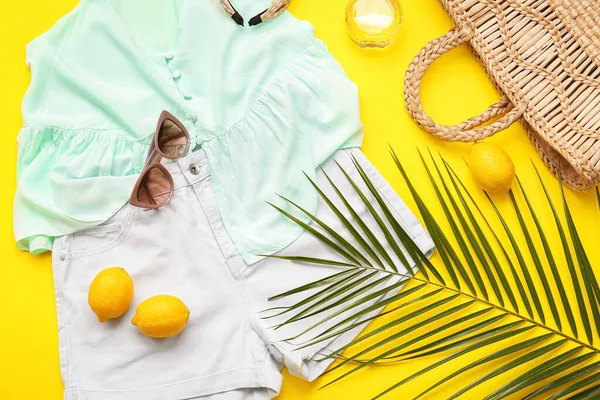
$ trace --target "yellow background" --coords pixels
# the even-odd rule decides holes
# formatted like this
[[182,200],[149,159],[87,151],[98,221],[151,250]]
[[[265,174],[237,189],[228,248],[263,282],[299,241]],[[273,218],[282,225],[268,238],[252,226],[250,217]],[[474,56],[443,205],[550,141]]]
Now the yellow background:
[[[54,22],[77,4],[76,0],[37,0],[15,1],[2,0],[0,87],[0,110],[3,144],[0,173],[3,186],[0,197],[0,251],[3,256],[0,268],[0,399],[62,399],[62,393],[57,346],[57,332],[50,255],[33,256],[15,249],[12,233],[12,201],[15,188],[16,136],[21,125],[20,103],[29,82],[29,72],[25,65],[24,45],[51,27]],[[471,189],[475,189],[461,159],[468,154],[469,145],[445,143],[420,130],[410,119],[403,104],[403,77],[409,62],[426,42],[445,33],[453,26],[436,0],[404,0],[404,21],[399,40],[386,51],[362,51],[347,37],[344,19],[346,0],[293,0],[290,10],[299,18],[308,20],[314,24],[317,36],[324,40],[350,76],[359,86],[362,105],[362,116],[366,129],[364,148],[366,154],[414,210],[414,204],[388,153],[388,144],[392,145],[430,204],[436,203],[418,158],[416,148],[440,150],[465,179]],[[439,123],[456,123],[480,112],[499,98],[483,71],[464,46],[434,64],[425,78],[422,95],[425,107]],[[368,398],[434,360],[430,358],[388,367],[371,368],[329,388],[317,391],[318,387],[330,378],[324,377],[313,383],[307,383],[286,374],[280,400],[305,399]],[[500,145],[511,155],[545,226],[549,229],[553,227],[532,169],[530,159],[541,169],[556,201],[558,196],[556,181],[547,173],[520,126],[515,126],[490,140]],[[578,194],[569,190],[567,195],[592,263],[598,263],[600,256],[596,240],[600,217],[594,193]],[[389,398],[408,398],[424,389],[431,379],[412,382]],[[478,398],[496,388],[501,381],[495,379],[469,393],[465,398]],[[435,398],[450,394],[471,381],[466,377],[435,392]],[[501,196],[497,200],[511,222],[516,223],[506,199]],[[454,367],[446,367],[429,376],[441,377],[440,372],[452,371]],[[442,217],[439,207],[432,207],[435,214]],[[553,233],[550,238],[555,248],[558,243]],[[485,205],[483,197],[477,196],[480,204]]]

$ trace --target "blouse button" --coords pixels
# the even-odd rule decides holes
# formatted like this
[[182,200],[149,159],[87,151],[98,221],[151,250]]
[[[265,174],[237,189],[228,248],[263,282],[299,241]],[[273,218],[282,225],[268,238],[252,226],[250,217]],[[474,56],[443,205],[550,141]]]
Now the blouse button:
[[187,119],[192,122],[196,122],[197,120],[197,119],[196,115],[192,113],[188,113],[186,116]]
[[175,79],[179,79],[181,76],[181,71],[179,70],[174,70],[172,73],[173,78]]
[[172,60],[174,57],[174,53],[172,52],[170,52],[165,55],[165,59],[168,61]]

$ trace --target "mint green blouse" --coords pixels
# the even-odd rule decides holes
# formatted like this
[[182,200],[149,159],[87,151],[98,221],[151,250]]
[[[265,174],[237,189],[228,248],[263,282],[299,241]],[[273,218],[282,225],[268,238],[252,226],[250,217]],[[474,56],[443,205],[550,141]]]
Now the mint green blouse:
[[[247,263],[259,261],[259,254],[270,254],[284,248],[302,233],[300,229],[265,203],[269,201],[284,205],[275,193],[286,195],[314,212],[318,199],[302,172],[315,176],[315,168],[340,148],[360,146],[362,137],[357,90],[322,42],[315,38],[310,24],[296,19],[287,12],[273,21],[251,28],[237,26],[216,1],[176,0],[140,0],[82,0],[75,9],[27,46],[27,62],[31,70],[31,83],[22,105],[24,125],[19,134],[18,186],[14,206],[14,229],[18,247],[36,254],[51,249],[54,238],[102,223],[126,203],[141,169],[159,114],[165,108],[183,121],[193,140],[192,151],[202,148],[207,154],[217,199],[226,229]],[[234,5],[242,15],[254,15],[266,8],[271,0],[237,0]]]

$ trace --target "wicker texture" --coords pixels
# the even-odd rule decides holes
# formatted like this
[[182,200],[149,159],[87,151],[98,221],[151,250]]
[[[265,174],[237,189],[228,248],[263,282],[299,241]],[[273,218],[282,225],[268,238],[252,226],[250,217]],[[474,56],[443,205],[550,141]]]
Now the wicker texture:
[[[480,140],[503,130],[520,118],[536,148],[551,171],[555,174],[560,171],[566,183],[576,189],[587,190],[600,182],[600,32],[597,21],[600,15],[600,0],[439,0],[458,26],[447,34],[431,42],[415,57],[406,74],[405,99],[409,112],[418,124],[428,131],[448,140],[465,141]],[[496,86],[503,94],[502,99],[480,115],[455,126],[437,125],[423,110],[420,99],[420,83],[427,68],[435,59],[463,43],[468,43]]]
[[555,11],[571,30],[579,43],[587,53],[589,57],[595,61],[596,65],[600,65],[600,1],[590,1],[570,0],[562,1],[550,0],[552,7]]

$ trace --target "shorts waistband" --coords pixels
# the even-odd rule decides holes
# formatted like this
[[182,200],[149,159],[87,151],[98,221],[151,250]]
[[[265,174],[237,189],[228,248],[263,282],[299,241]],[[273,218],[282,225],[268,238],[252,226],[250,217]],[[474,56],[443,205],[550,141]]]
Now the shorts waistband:
[[183,158],[164,165],[171,174],[175,185],[175,189],[192,185],[197,182],[204,179],[210,175],[210,169],[208,164],[208,160],[205,150],[200,149]]

